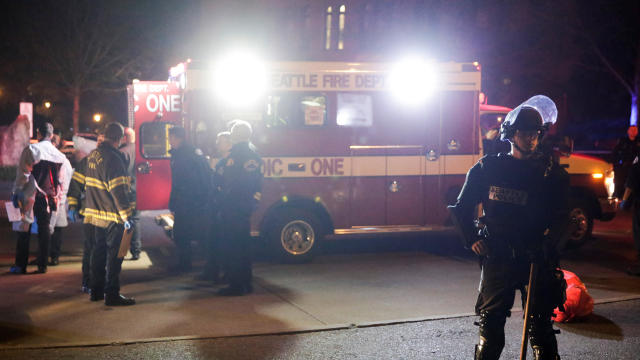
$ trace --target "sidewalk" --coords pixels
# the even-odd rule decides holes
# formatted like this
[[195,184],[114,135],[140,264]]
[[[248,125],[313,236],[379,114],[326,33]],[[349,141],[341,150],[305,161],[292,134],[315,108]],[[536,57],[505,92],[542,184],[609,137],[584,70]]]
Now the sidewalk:
[[[121,277],[122,293],[136,298],[138,305],[123,308],[107,307],[102,303],[90,303],[87,295],[80,292],[81,274],[81,242],[78,225],[67,229],[64,246],[67,252],[59,266],[50,267],[48,274],[18,276],[5,274],[12,260],[14,241],[6,232],[6,219],[0,226],[0,292],[0,348],[64,346],[146,341],[154,339],[196,339],[258,334],[271,334],[383,324],[471,315],[475,302],[479,270],[474,258],[463,255],[419,251],[325,255],[310,264],[290,265],[259,263],[254,266],[254,294],[242,297],[219,297],[211,284],[194,280],[194,274],[167,277],[164,269],[170,253],[171,243],[160,233],[144,243],[145,252],[139,261],[125,261]],[[597,234],[606,245],[592,242],[563,262],[564,267],[579,274],[596,302],[640,298],[640,278],[627,276],[623,271],[629,239],[624,229],[628,225],[623,218],[613,227],[599,227]],[[437,244],[448,239],[433,239],[435,249],[442,246]]]

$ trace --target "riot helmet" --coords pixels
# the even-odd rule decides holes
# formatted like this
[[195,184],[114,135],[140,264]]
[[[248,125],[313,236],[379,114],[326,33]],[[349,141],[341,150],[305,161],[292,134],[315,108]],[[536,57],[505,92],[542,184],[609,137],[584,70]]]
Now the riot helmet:
[[557,109],[554,102],[549,98],[543,95],[537,95],[524,102],[508,113],[503,123],[502,123],[500,132],[502,141],[511,140],[515,134],[516,130],[527,131],[538,131],[540,139],[553,123],[555,123],[557,118]]

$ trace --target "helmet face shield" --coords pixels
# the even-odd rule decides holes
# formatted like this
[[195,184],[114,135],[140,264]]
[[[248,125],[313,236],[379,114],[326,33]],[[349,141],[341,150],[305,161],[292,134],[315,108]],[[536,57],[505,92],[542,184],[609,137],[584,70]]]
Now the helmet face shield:
[[501,127],[501,140],[506,141],[515,134],[515,130],[528,131],[538,130],[543,133],[550,126],[556,122],[558,113],[555,103],[549,97],[542,95],[536,95],[527,100],[508,113]]

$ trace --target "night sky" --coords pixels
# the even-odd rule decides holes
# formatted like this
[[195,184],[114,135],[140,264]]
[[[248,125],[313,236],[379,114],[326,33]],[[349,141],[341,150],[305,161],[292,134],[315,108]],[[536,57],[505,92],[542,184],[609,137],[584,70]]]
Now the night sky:
[[[100,111],[110,119],[126,120],[126,99],[123,89],[134,77],[145,80],[165,80],[168,67],[187,58],[207,58],[230,42],[240,41],[269,51],[269,58],[280,60],[325,60],[390,61],[403,52],[416,49],[444,61],[480,61],[483,67],[483,89],[491,103],[513,107],[530,96],[541,93],[551,96],[558,105],[568,133],[575,136],[578,146],[593,147],[595,140],[610,142],[623,135],[629,121],[631,95],[623,83],[636,92],[640,69],[640,6],[638,1],[435,1],[423,0],[401,1],[347,1],[346,46],[343,51],[325,51],[323,33],[325,6],[336,2],[320,1],[167,1],[151,0],[127,1],[19,1],[1,0],[0,35],[0,124],[8,124],[16,118],[18,101],[33,101],[36,108],[46,99],[55,102],[54,110],[37,113],[36,119],[49,118],[59,127],[69,127],[73,105],[69,89],[81,83],[83,87],[80,106],[81,130],[91,126],[90,115]],[[87,57],[111,65],[89,67],[74,60]],[[97,48],[110,54],[101,59]]]

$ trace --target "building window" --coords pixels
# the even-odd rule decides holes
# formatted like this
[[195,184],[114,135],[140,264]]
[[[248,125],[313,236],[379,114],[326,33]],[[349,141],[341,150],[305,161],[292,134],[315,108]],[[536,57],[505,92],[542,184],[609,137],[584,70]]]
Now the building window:
[[332,14],[333,10],[331,6],[330,5],[327,9],[326,16],[326,31],[325,35],[326,39],[325,44],[325,50],[330,50],[331,48],[331,41],[332,21]]
[[340,9],[339,20],[338,41],[338,49],[343,51],[344,47],[344,34],[345,24],[346,10],[346,6],[341,4]]
[[[343,4],[338,7],[328,6],[326,11],[325,32],[325,50],[337,49],[342,51],[344,48],[344,37],[346,21],[346,5]],[[334,21],[334,8],[337,21]]]

